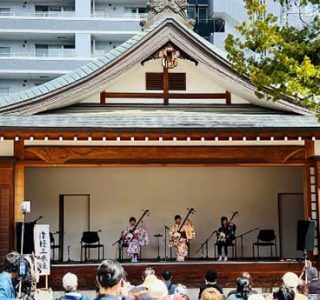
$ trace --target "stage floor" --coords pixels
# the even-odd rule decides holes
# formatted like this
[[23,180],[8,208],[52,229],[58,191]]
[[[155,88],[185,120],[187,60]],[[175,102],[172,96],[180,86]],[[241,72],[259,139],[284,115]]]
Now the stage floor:
[[[203,284],[203,278],[206,271],[211,269],[217,271],[219,278],[219,283],[225,287],[234,287],[236,279],[242,272],[247,271],[252,275],[255,287],[267,287],[269,288],[278,286],[281,282],[281,278],[285,272],[291,271],[300,274],[304,266],[303,262],[291,261],[267,261],[263,260],[259,261],[235,261],[219,262],[211,260],[200,260],[196,261],[193,260],[185,262],[165,261],[145,261],[137,263],[124,262],[122,263],[128,275],[128,280],[133,284],[141,284],[141,275],[146,267],[153,267],[159,277],[164,270],[169,270],[173,273],[174,282],[178,283],[182,283],[186,285],[190,288],[195,288]],[[95,280],[97,268],[100,263],[87,263],[71,262],[73,263],[53,264],[51,269],[52,273],[49,279],[50,285],[53,289],[62,290],[61,279],[65,273],[72,272],[78,275],[79,279],[79,289],[84,290],[89,290],[94,289],[96,280]]]

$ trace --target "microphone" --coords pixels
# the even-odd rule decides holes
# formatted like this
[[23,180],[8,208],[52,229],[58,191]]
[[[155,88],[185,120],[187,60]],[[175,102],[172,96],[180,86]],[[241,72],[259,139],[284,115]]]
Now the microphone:
[[100,228],[97,232],[96,230],[97,233],[102,232],[102,230]]
[[170,229],[167,225],[163,226],[166,227],[164,228],[169,230]]
[[43,218],[43,216],[40,216],[32,222],[35,224]]

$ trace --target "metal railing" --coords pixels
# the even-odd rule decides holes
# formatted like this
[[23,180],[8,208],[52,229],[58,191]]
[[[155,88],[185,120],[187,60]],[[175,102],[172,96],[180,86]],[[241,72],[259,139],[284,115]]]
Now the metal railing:
[[[0,18],[67,18],[84,19],[84,17],[77,17],[75,11],[66,11],[64,12],[35,12],[31,13],[11,12],[0,12]],[[148,14],[128,13],[119,14],[113,13],[107,13],[103,11],[96,11],[89,16],[93,19],[106,19],[111,20],[115,19],[128,20],[141,20],[146,18]]]
[[34,58],[69,58],[76,57],[76,53],[75,49],[65,49],[61,50],[51,50],[45,51],[47,50],[41,51],[37,50],[36,52],[22,53],[16,52],[4,53],[0,53],[0,59],[3,58],[23,58],[27,57]]
[[65,11],[63,12],[34,12],[30,13],[20,12],[0,12],[0,17],[17,17],[36,18],[66,18],[75,17],[75,11]]

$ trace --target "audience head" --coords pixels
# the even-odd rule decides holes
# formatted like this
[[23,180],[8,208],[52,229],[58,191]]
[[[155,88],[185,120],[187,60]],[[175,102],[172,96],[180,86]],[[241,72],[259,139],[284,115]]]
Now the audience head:
[[211,283],[216,282],[217,278],[217,273],[215,271],[211,270],[210,270],[206,272],[205,277],[206,282]]
[[217,289],[213,288],[208,288],[204,290],[201,295],[201,300],[222,300],[223,298],[221,294]]
[[273,293],[273,298],[279,300],[294,300],[295,296],[294,290],[292,288],[282,285],[280,288],[277,292]]
[[168,281],[172,279],[172,275],[170,271],[167,270],[162,273],[162,277],[164,281]]
[[295,273],[291,272],[288,272],[284,274],[282,278],[283,282],[283,283],[286,287],[293,288],[297,288],[300,282],[299,283],[299,278]]
[[318,278],[318,272],[317,268],[313,267],[308,268],[306,270],[307,280],[308,282],[314,279]]
[[247,299],[249,295],[251,292],[250,282],[249,282],[248,278],[240,276],[237,280],[237,295],[241,297],[242,298]]
[[243,272],[241,275],[241,277],[244,277],[248,279],[249,281],[250,286],[252,287],[253,285],[253,280],[251,274],[247,272]]
[[78,284],[78,278],[75,274],[68,272],[63,276],[62,281],[63,287],[66,292],[73,292],[77,290]]
[[147,288],[148,292],[148,296],[153,299],[160,299],[164,297],[168,296],[168,290],[166,285],[163,281],[159,279],[154,275],[152,274],[153,275],[148,275],[145,279],[142,285],[143,287]]
[[21,257],[19,253],[14,251],[13,251],[9,253],[4,257],[3,266],[3,270],[8,273],[11,273],[14,278],[16,276],[18,271],[19,263]]
[[155,275],[155,270],[151,267],[147,267],[144,271],[142,275],[142,280],[145,280],[146,277],[150,275]]
[[123,267],[118,262],[114,260],[108,259],[109,260],[105,260],[99,265],[97,275],[97,280],[100,286],[105,289],[112,288],[118,285],[120,286],[122,281],[125,277],[125,273]]
[[188,290],[186,286],[182,284],[178,284],[175,289],[174,294],[174,295],[173,299],[176,300],[189,300],[188,291]]

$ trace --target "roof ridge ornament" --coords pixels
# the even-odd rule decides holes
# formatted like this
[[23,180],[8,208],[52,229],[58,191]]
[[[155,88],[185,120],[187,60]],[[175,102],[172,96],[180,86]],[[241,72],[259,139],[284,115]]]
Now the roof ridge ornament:
[[195,20],[189,19],[187,14],[188,2],[187,0],[148,0],[147,5],[149,10],[147,19],[144,25],[144,28],[148,28],[157,22],[167,18],[173,18],[179,22],[187,26],[188,28],[193,29],[195,24]]

